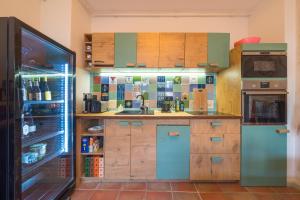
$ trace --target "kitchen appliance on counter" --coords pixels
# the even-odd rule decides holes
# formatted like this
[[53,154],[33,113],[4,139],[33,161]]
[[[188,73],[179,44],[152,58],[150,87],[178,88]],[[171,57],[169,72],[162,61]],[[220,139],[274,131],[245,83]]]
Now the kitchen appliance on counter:
[[171,112],[172,107],[174,106],[173,103],[173,97],[171,96],[166,96],[164,99],[164,101],[162,105],[161,112],[167,112],[165,113]]
[[0,105],[6,108],[1,110],[0,119],[0,152],[1,174],[0,183],[1,191],[0,200],[17,200],[24,199],[28,200],[45,199],[64,199],[75,185],[75,122],[74,118],[75,114],[75,53],[56,42],[17,19],[13,17],[0,18]]
[[99,113],[108,111],[108,102],[106,101],[98,101],[97,99],[97,95],[93,95],[92,93],[84,93],[83,96],[83,113]]

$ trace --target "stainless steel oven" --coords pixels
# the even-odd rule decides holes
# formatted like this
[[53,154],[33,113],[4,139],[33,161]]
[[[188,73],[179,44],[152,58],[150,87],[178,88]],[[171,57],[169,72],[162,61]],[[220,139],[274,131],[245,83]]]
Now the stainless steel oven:
[[285,51],[244,51],[242,54],[242,59],[241,61],[242,65],[241,73],[242,71],[242,76],[243,78],[252,77],[262,78],[269,77],[276,78],[276,77],[280,78],[287,77],[287,56]]
[[287,99],[286,82],[282,80],[274,81],[271,82],[267,81],[243,81],[242,100],[243,124],[287,124]]

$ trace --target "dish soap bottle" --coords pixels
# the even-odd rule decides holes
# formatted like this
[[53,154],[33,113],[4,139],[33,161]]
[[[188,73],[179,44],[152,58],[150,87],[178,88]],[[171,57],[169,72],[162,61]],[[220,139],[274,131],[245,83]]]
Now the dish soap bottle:
[[175,102],[175,112],[179,112],[180,110],[180,102],[178,97],[176,97]]
[[184,101],[182,99],[180,102],[180,111],[184,111]]

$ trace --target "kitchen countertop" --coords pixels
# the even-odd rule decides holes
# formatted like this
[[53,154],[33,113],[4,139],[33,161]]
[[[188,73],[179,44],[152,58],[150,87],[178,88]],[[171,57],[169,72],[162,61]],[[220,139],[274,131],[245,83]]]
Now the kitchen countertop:
[[134,119],[138,118],[147,119],[158,119],[162,118],[167,119],[169,118],[174,119],[182,119],[180,118],[189,119],[215,119],[213,118],[219,119],[223,119],[221,118],[228,119],[239,119],[242,117],[240,116],[217,112],[197,112],[197,114],[192,114],[185,112],[178,112],[164,113],[160,111],[156,110],[155,110],[153,115],[116,115],[117,111],[110,111],[102,113],[86,113],[88,114],[81,113],[77,113],[76,116],[78,118],[86,117],[87,118],[102,118],[121,119],[125,118],[127,119],[129,118]]

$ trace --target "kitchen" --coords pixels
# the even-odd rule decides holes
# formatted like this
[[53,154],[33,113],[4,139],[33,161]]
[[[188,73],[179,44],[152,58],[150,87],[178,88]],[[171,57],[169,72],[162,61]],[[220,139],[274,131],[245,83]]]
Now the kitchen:
[[[34,0],[26,5],[5,2],[0,16],[16,16],[16,17],[55,40],[51,40],[22,23],[17,22],[23,36],[22,61],[21,73],[27,89],[28,81],[33,80],[33,87],[40,84],[41,102],[26,100],[24,105],[33,104],[32,109],[24,113],[24,118],[29,127],[36,123],[36,130],[48,123],[54,124],[61,119],[61,130],[50,136],[61,138],[63,155],[52,154],[60,161],[46,161],[53,150],[52,140],[34,131],[31,135],[38,141],[34,147],[27,134],[22,146],[28,157],[14,166],[22,168],[22,177],[11,175],[16,181],[11,199],[38,199],[44,190],[48,192],[42,199],[58,198],[52,195],[72,195],[71,199],[271,199],[299,199],[298,147],[298,85],[296,64],[300,60],[296,53],[299,48],[299,32],[296,20],[298,1],[288,0],[242,2],[231,0],[226,4],[219,5],[216,1],[203,1],[187,5],[176,1],[171,9],[166,4],[156,5],[150,2],[131,8],[133,2],[125,4],[115,1],[98,3],[92,0],[82,1],[42,1]],[[58,168],[63,168],[58,173],[71,189],[50,194],[45,174],[56,174],[47,170],[48,163],[59,164]],[[36,55],[30,55],[30,50],[42,48],[49,61],[54,51],[63,56],[54,62],[65,64],[46,63]],[[48,109],[35,109],[39,103],[50,104],[52,114],[55,118],[47,120],[37,117]],[[38,73],[32,77],[32,66],[39,66],[50,70],[52,66],[58,74]],[[241,39],[254,36],[261,37],[261,43],[234,44]],[[32,9],[40,11],[29,16],[25,14]],[[36,187],[36,183],[46,184],[43,189]],[[53,106],[69,101],[69,106]],[[76,116],[72,114],[76,100]],[[75,69],[69,66],[76,66],[76,77],[72,75]],[[44,94],[51,92],[50,100]],[[52,14],[55,8],[56,15]]]

